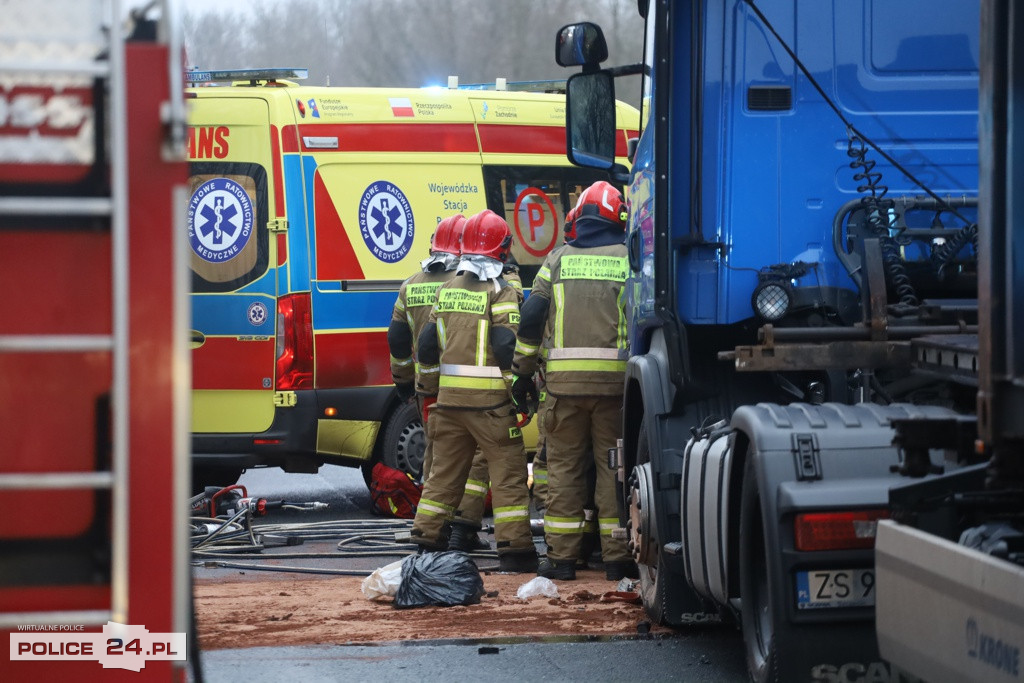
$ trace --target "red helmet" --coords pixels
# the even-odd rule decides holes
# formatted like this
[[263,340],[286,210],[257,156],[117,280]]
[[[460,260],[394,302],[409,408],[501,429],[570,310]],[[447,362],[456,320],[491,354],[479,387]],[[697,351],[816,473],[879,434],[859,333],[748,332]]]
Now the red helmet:
[[627,216],[627,211],[623,195],[620,191],[607,181],[598,181],[587,188],[581,195],[577,203],[575,219],[591,216],[602,218],[624,229]]
[[512,241],[511,231],[506,221],[491,210],[485,210],[467,219],[463,233],[461,254],[466,255],[483,255],[503,262],[508,259]]
[[575,223],[577,215],[577,208],[575,205],[566,215],[563,228],[565,241],[569,242],[576,239],[576,227]]
[[439,222],[432,236],[430,249],[431,253],[443,252],[459,256],[462,233],[467,219],[461,214],[455,214]]

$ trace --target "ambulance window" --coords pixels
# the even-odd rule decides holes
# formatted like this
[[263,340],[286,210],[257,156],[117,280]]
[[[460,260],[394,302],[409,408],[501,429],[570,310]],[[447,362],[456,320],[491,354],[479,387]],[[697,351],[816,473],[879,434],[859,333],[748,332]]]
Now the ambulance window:
[[265,170],[258,164],[244,163],[195,162],[190,164],[190,197],[187,213],[190,268],[192,272],[192,291],[197,292],[222,292],[235,290],[256,280],[267,271],[269,257],[268,238],[267,178]]
[[546,255],[554,248],[562,244],[565,215],[575,204],[580,193],[593,182],[608,179],[607,174],[594,170],[571,167],[484,166],[484,177],[488,207],[505,218],[513,232],[513,256],[519,265],[524,287],[531,287],[535,276]]

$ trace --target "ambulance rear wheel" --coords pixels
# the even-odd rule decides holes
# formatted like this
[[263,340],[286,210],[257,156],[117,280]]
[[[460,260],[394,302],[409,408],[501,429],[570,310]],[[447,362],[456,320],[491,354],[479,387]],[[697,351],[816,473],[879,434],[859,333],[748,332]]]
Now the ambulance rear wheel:
[[418,480],[421,476],[426,442],[426,438],[420,413],[416,403],[400,405],[392,414],[385,428],[381,454],[381,462],[390,467],[404,471]]

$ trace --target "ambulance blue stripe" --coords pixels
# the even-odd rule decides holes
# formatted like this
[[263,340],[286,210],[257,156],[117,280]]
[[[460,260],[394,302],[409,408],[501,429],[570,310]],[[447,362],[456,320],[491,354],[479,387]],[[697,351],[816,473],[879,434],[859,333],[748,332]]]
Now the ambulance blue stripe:
[[247,294],[265,294],[274,297],[275,285],[272,269],[268,268],[269,269],[258,278],[236,290],[238,293]]
[[396,292],[326,292],[314,290],[312,294],[314,317],[314,325],[317,330],[361,328],[388,328],[393,308],[397,296]]
[[[288,285],[278,291],[285,292],[305,291],[310,289],[309,279],[310,265],[312,256],[309,252],[313,247],[312,240],[307,240],[307,218],[305,206],[313,206],[312,176],[316,166],[315,161],[307,158],[305,166],[310,168],[303,168],[299,155],[284,155],[283,168],[285,177],[287,214],[289,223],[288,236]],[[309,177],[306,183],[303,179],[304,175]]]
[[[274,296],[255,293],[193,294],[192,307],[193,328],[207,335],[227,335],[232,336],[247,335],[272,337],[275,333],[276,311],[276,301]],[[259,326],[250,323],[249,306],[256,302],[262,302],[266,308],[266,318]]]

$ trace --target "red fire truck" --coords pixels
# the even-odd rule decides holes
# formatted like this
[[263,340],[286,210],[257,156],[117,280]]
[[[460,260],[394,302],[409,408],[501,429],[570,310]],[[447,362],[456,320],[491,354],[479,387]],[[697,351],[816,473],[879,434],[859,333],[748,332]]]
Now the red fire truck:
[[[177,649],[190,620],[186,519],[180,513],[188,486],[190,368],[185,243],[175,231],[187,202],[180,40],[172,8],[164,7],[125,23],[118,0],[10,0],[0,30],[0,282],[5,306],[0,326],[0,488],[6,509],[0,517],[0,629],[10,641],[10,655],[0,657],[0,680],[140,680],[133,670],[142,665],[150,678],[184,680],[186,663]],[[110,632],[144,633],[152,637],[121,639]]]

